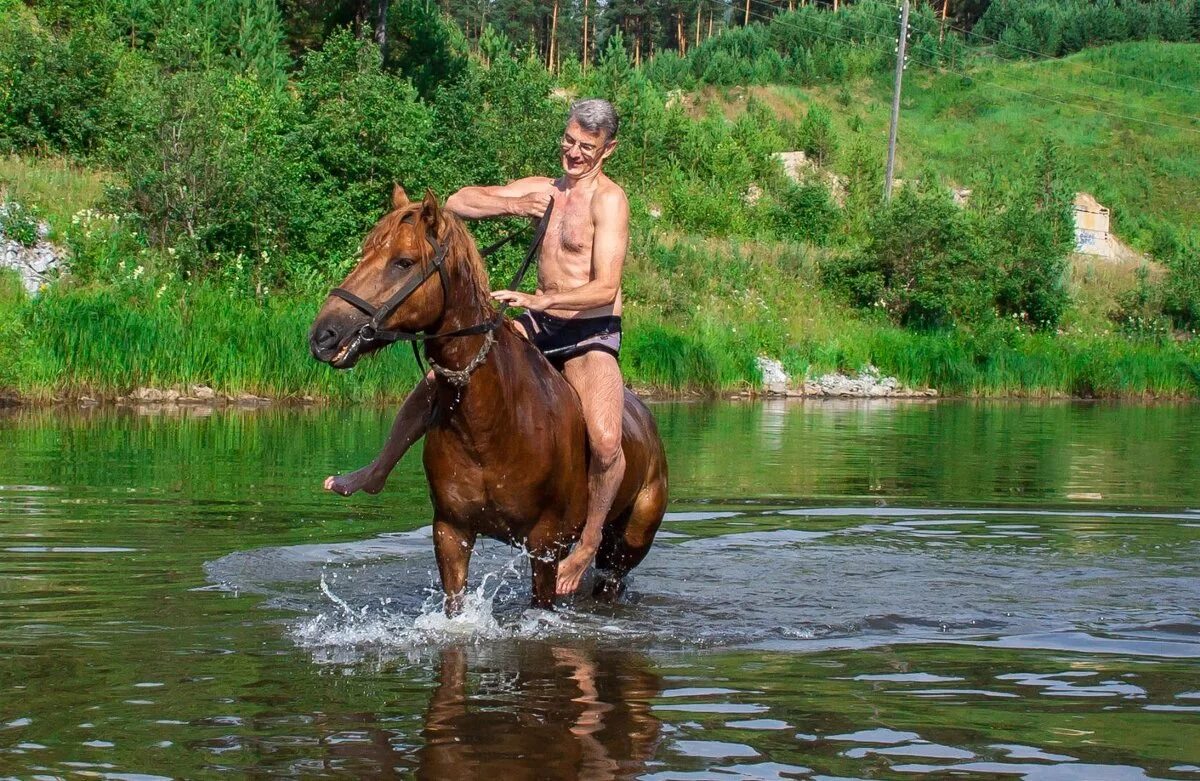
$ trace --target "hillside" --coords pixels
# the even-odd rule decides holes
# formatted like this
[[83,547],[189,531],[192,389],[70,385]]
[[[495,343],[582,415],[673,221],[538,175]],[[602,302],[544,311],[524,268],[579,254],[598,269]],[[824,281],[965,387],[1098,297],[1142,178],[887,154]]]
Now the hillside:
[[[911,68],[905,78],[897,159],[898,176],[911,179],[927,169],[964,187],[980,187],[993,174],[1010,175],[1046,136],[1056,140],[1073,161],[1080,188],[1091,192],[1113,211],[1114,232],[1143,251],[1152,250],[1156,232],[1167,228],[1200,233],[1200,44],[1139,42],[1092,49],[1058,60],[1004,62],[970,69],[970,76]],[[784,117],[801,117],[811,101],[828,107],[833,115],[839,138],[848,144],[859,139],[882,149],[886,146],[892,86],[890,78],[881,77],[844,85],[797,87],[706,88],[700,100],[717,99],[730,117],[739,114],[748,93],[761,98]]]
[[[630,192],[634,233],[624,283],[628,330],[622,358],[626,378],[640,386],[676,392],[741,391],[759,384],[758,356],[780,359],[793,378],[874,366],[906,383],[957,395],[1200,397],[1200,268],[1195,268],[1200,173],[1194,134],[1198,45],[1126,43],[1047,62],[992,62],[986,50],[948,48],[908,71],[898,171],[904,180],[972,186],[975,193],[966,209],[951,204],[944,186],[906,187],[888,207],[880,203],[889,85],[879,47],[850,41],[831,54],[817,38],[800,50],[779,36],[797,23],[838,25],[855,17],[810,10],[770,27],[755,25],[715,36],[682,59],[667,52],[640,68],[615,35],[592,70],[552,72],[529,57],[452,51],[455,65],[416,88],[412,63],[388,59],[370,38],[339,28],[293,64],[270,66],[271,58],[180,60],[169,46],[132,47],[124,36],[104,39],[85,26],[53,28],[27,9],[0,21],[0,59],[23,87],[0,97],[26,102],[1,125],[0,192],[51,221],[51,239],[71,250],[73,275],[30,300],[6,276],[0,282],[0,388],[28,398],[114,397],[140,387],[208,385],[222,394],[381,400],[402,395],[416,376],[410,361],[394,351],[349,373],[331,373],[299,349],[317,303],[350,268],[394,181],[447,195],[461,186],[555,171],[567,95],[606,95],[623,115],[619,149],[605,169]],[[1118,234],[1164,263],[1149,276],[1130,266],[1070,259],[1072,188],[1089,189],[1115,211]],[[816,148],[845,179],[843,206],[822,178],[796,185],[781,174],[775,152]],[[493,284],[506,281],[521,250],[511,246],[490,261]],[[1067,89],[1119,111],[1102,114],[1063,104]],[[483,243],[510,226],[487,221],[471,226]],[[866,22],[881,6],[863,1],[852,8]],[[742,43],[761,50],[738,59]]]

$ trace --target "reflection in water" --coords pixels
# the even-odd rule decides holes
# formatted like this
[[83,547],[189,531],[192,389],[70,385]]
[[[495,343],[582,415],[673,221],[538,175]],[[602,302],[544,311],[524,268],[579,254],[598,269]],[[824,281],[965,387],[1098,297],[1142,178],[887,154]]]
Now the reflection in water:
[[382,496],[341,499],[318,489],[319,477],[371,457],[392,415],[388,409],[221,410],[209,415],[156,416],[128,410],[0,412],[0,777],[203,778],[635,778],[651,780],[942,778],[1099,781],[1200,778],[1200,580],[1200,407],[1181,405],[945,403],[856,403],[655,406],[673,468],[673,505],[659,542],[622,603],[527,616],[523,561],[504,546],[477,550],[481,613],[466,629],[432,617],[425,596],[436,580],[428,534],[429,505],[418,458],[405,459]]
[[470,651],[459,646],[441,650],[436,689],[431,697],[422,734],[426,744],[419,750],[417,777],[434,781],[493,777],[497,779],[579,779],[594,780],[632,778],[644,770],[645,762],[654,755],[661,728],[648,700],[660,692],[660,678],[650,671],[648,660],[637,654],[619,651],[602,651],[576,646],[537,644],[518,649],[502,649],[500,658],[483,654],[469,665]]

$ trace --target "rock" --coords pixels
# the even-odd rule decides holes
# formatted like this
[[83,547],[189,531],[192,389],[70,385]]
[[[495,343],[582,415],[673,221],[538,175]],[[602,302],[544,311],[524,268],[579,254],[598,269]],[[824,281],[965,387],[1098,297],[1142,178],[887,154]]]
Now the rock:
[[269,404],[271,401],[269,398],[257,396],[246,391],[235,396],[231,396],[227,397],[230,402],[240,405],[247,406],[253,406]]
[[829,170],[821,168],[816,162],[809,159],[803,150],[778,152],[773,155],[780,163],[786,176],[798,185],[811,177],[819,178],[829,189],[831,198],[840,208],[845,205],[847,190],[847,179]]
[[937,397],[937,391],[933,389],[910,389],[905,387],[894,377],[881,376],[879,370],[875,366],[868,365],[854,377],[838,373],[830,373],[813,380],[806,380],[802,387],[804,396],[854,398],[898,398]]
[[129,394],[128,398],[135,401],[155,403],[163,401],[163,395],[162,391],[152,388],[145,387],[138,388]]
[[169,389],[162,392],[162,402],[172,403],[177,402],[181,397],[181,393],[175,389]]
[[[64,260],[65,252],[46,241],[49,231],[49,224],[40,222],[37,229],[38,241],[32,247],[27,247],[15,240],[8,239],[0,231],[0,268],[14,269],[20,277],[24,288],[30,296],[36,295],[39,290],[65,268]],[[0,204],[0,217],[7,212],[8,204]]]
[[212,388],[205,385],[193,385],[188,389],[188,394],[191,398],[203,401],[216,400],[216,393]]
[[756,361],[756,366],[761,374],[764,392],[770,395],[787,395],[790,379],[780,361],[764,356],[757,356]]

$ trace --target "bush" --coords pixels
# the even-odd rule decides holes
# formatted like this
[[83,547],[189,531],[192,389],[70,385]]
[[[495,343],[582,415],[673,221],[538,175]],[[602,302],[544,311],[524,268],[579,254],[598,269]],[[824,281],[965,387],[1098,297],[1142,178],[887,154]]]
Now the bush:
[[1200,328],[1200,240],[1194,239],[1182,246],[1174,257],[1169,260],[1167,276],[1163,283],[1162,292],[1162,311],[1172,322],[1176,328],[1194,331]]
[[772,222],[777,237],[786,240],[807,242],[822,246],[828,244],[839,218],[838,208],[832,203],[828,189],[823,184],[813,183],[793,184],[789,182],[779,195],[772,213]]
[[801,149],[819,165],[824,166],[831,161],[836,150],[836,135],[833,128],[832,113],[820,104],[812,103],[809,107],[805,117],[798,130],[798,139]]
[[1068,254],[1074,249],[1073,187],[1069,184],[1067,168],[1054,145],[1046,141],[1029,169],[1015,187],[1005,194],[998,209],[983,214],[985,232],[994,266],[1000,271],[996,293],[996,307],[1001,314],[1019,319],[1035,328],[1051,328],[1057,325],[1069,302],[1065,281]]
[[912,186],[903,188],[890,204],[879,209],[868,225],[868,244],[862,251],[844,258],[831,258],[819,266],[822,282],[858,307],[882,309],[897,324],[926,328],[940,328],[977,322],[992,316],[995,280],[984,251],[976,238],[977,230],[971,216],[955,206],[948,192],[940,189],[925,190]]
[[108,42],[104,33],[89,26],[76,29],[62,38],[42,26],[30,11],[19,7],[0,15],[0,151],[43,149],[81,154],[91,151],[101,135],[104,113],[110,97],[111,78],[120,58],[121,47]]

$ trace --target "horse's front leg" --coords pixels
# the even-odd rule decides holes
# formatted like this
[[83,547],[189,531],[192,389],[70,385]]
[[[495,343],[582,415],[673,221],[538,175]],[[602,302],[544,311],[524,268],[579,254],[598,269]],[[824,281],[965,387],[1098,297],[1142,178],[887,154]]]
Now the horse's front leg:
[[465,529],[443,520],[435,520],[433,526],[433,534],[436,558],[445,597],[445,611],[448,616],[456,616],[462,609],[468,573],[469,563],[475,541],[475,534],[473,530]]
[[553,519],[543,518],[533,529],[526,542],[526,547],[531,563],[532,585],[531,603],[534,608],[552,610],[555,602],[558,565],[569,548],[569,542],[564,543],[559,532],[559,524]]

